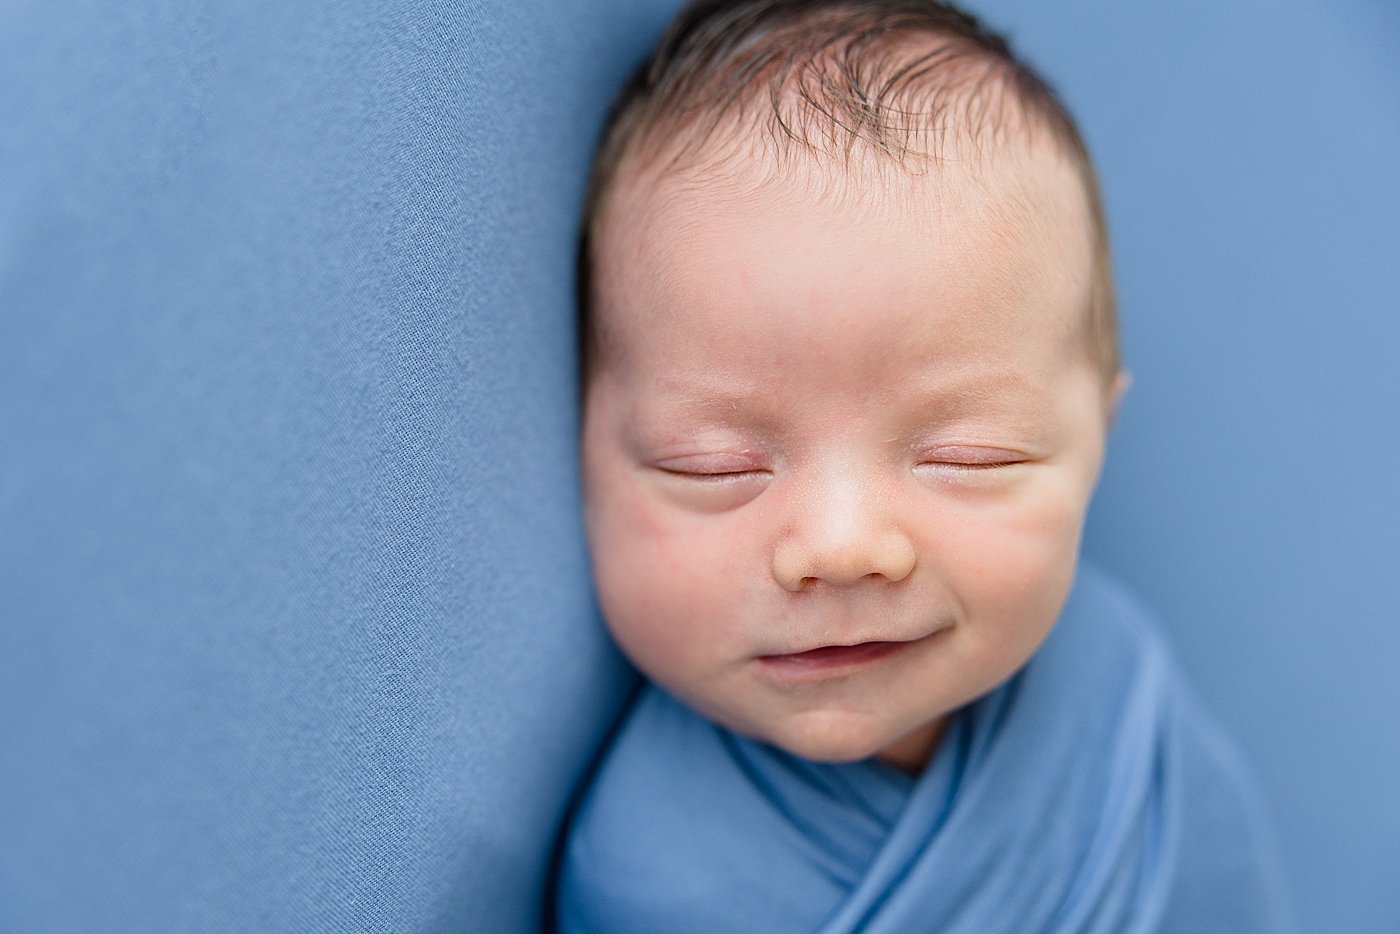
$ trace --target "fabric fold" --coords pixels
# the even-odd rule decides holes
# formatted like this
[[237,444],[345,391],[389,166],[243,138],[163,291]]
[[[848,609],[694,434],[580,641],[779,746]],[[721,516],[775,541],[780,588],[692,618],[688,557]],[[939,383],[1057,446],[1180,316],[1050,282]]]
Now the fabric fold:
[[1085,568],[1046,644],[1010,681],[954,715],[934,760],[916,780],[874,760],[840,765],[810,762],[714,726],[654,687],[642,693],[574,817],[559,880],[559,927],[563,932],[814,931],[830,934],[1093,932],[1286,932],[1276,861],[1259,818],[1257,797],[1217,727],[1194,701],[1151,622],[1133,601],[1099,573]]

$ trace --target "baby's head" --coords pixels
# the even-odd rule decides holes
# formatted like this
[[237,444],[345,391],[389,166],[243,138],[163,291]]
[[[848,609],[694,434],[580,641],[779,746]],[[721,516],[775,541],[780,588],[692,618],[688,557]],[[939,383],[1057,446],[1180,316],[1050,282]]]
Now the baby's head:
[[934,747],[948,714],[1003,682],[1033,654],[1057,618],[1072,581],[1085,512],[1100,469],[1107,423],[1120,384],[1106,234],[1091,165],[1076,129],[1045,86],[970,18],[929,1],[812,2],[699,2],[684,12],[621,101],[595,166],[583,249],[584,471],[588,531],[602,610],[622,650],[652,679],[717,723],[815,760],[881,759],[918,769]]

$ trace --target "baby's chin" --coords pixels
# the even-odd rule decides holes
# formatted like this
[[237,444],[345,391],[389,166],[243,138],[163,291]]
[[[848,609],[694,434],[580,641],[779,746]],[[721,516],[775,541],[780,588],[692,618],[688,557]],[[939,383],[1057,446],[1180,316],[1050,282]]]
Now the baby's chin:
[[791,754],[812,761],[830,763],[848,763],[876,757],[889,760],[905,769],[916,771],[927,761],[940,718],[934,717],[911,725],[880,722],[878,718],[844,712],[821,711],[793,716],[780,723],[768,724],[762,730],[744,729],[738,730],[754,738],[778,747]]

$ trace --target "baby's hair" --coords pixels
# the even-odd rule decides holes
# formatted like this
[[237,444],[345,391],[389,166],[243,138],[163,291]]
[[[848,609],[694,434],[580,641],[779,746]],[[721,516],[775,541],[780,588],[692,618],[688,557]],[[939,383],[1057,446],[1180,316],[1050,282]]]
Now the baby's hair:
[[1093,162],[1073,120],[1046,82],[1013,52],[1008,42],[969,14],[937,0],[698,0],[684,8],[618,97],[602,138],[589,183],[579,253],[580,337],[585,377],[600,338],[593,320],[592,251],[600,209],[622,166],[664,174],[702,159],[761,153],[776,171],[797,155],[850,162],[859,156],[919,174],[940,163],[949,140],[976,149],[1045,130],[1074,165],[1083,185],[1093,229],[1094,270],[1085,325],[1088,350],[1108,389],[1119,372],[1115,303],[1106,223]]

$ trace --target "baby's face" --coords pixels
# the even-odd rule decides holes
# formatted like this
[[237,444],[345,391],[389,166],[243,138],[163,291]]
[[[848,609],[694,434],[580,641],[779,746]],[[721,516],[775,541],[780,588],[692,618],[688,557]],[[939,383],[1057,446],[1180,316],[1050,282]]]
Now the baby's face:
[[948,713],[997,686],[1027,660],[1051,628],[1071,584],[1084,515],[1101,465],[1106,417],[1102,380],[1090,362],[1082,327],[1091,278],[1090,230],[1081,189],[1070,165],[1047,150],[911,178],[837,180],[834,194],[814,174],[758,185],[757,178],[677,178],[655,185],[617,183],[596,239],[596,312],[606,336],[586,393],[583,453],[588,530],[602,610],[621,649],[653,680],[718,723],[809,758],[835,761],[877,756],[912,769],[926,761]]

